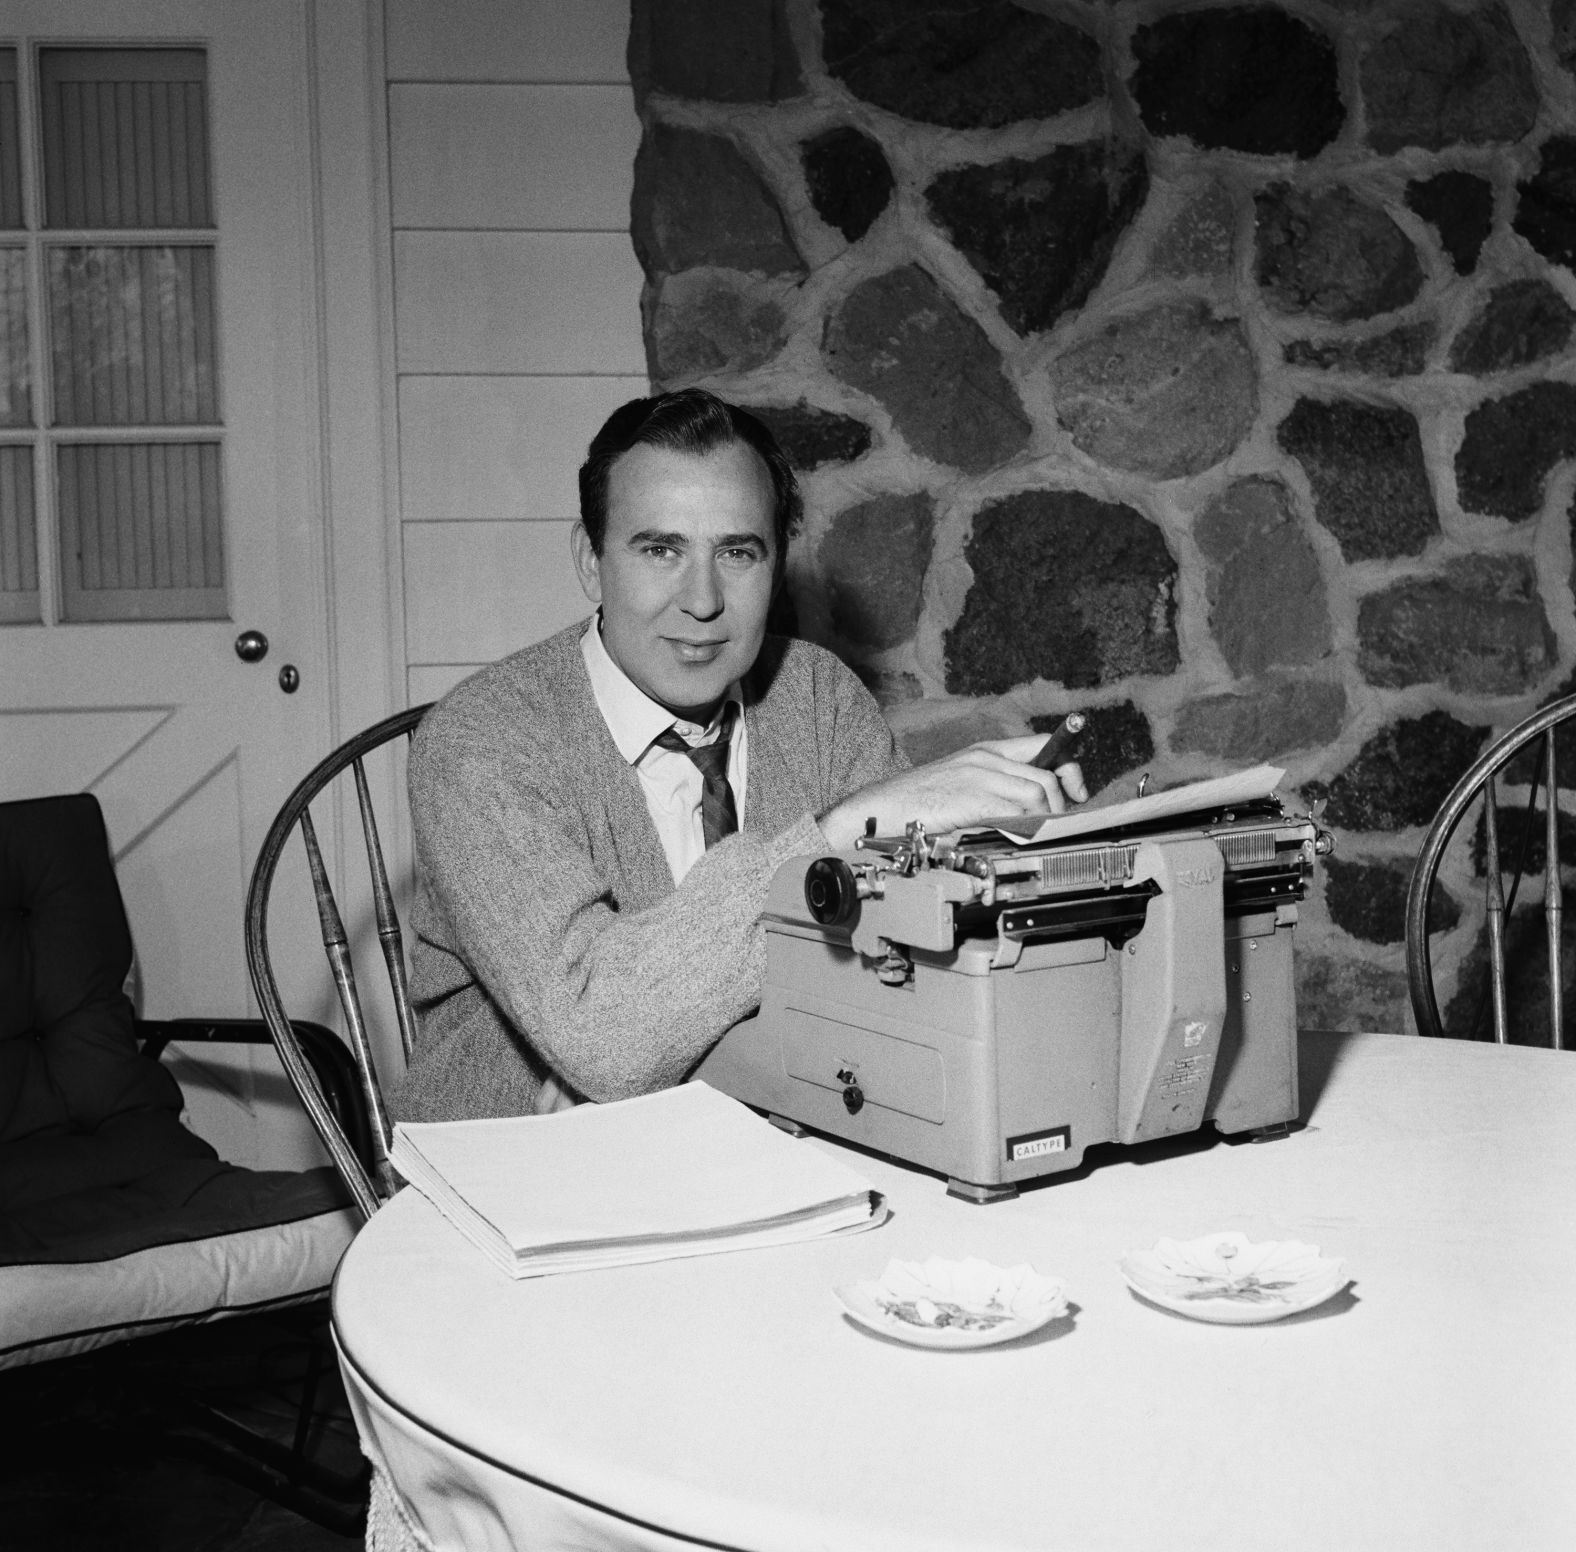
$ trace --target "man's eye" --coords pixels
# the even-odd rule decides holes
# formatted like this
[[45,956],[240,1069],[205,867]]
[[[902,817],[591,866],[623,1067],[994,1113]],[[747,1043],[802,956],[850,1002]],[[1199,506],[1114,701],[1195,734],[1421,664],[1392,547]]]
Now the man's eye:
[[649,544],[643,547],[643,553],[655,559],[663,559],[674,553],[671,547],[663,544]]

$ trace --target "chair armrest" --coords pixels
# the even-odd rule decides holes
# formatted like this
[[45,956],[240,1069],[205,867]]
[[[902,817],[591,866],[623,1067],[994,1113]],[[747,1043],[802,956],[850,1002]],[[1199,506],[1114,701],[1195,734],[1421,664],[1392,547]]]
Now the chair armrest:
[[[370,1170],[372,1153],[370,1122],[353,1059],[342,1040],[327,1025],[300,1019],[290,1021],[321,1092],[361,1163]],[[186,1019],[134,1020],[134,1032],[145,1056],[157,1061],[170,1042],[274,1044],[264,1019],[231,1019],[209,1020]]]

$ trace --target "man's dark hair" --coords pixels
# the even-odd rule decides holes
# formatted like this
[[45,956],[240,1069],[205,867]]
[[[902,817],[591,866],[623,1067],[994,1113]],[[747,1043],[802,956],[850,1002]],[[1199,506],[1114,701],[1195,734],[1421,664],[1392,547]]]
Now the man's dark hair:
[[606,531],[608,490],[611,467],[619,456],[640,444],[698,456],[740,442],[752,448],[765,463],[773,489],[775,559],[779,570],[785,562],[789,538],[798,528],[802,514],[802,498],[792,468],[769,428],[754,415],[702,388],[687,388],[652,397],[635,399],[615,410],[592,439],[586,459],[579,469],[580,516],[595,553],[601,555]]

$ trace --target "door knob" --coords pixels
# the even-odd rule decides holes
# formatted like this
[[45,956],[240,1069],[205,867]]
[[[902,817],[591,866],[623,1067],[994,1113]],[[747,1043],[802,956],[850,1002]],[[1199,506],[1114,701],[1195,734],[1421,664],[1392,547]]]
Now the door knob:
[[235,644],[235,654],[245,663],[255,663],[261,661],[267,654],[269,647],[268,639],[262,632],[255,630],[246,630],[236,637]]

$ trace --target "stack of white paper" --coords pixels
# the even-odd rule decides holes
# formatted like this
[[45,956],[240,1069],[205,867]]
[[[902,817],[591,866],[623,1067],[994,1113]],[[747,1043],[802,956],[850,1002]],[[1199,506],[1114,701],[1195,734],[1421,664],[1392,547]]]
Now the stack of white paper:
[[534,1117],[395,1125],[391,1157],[396,1168],[501,1269],[515,1277],[633,1263],[794,1241],[832,1232],[872,1227],[886,1216],[881,1199],[853,1169],[808,1142],[793,1138],[731,1098],[697,1081],[639,1098]]

